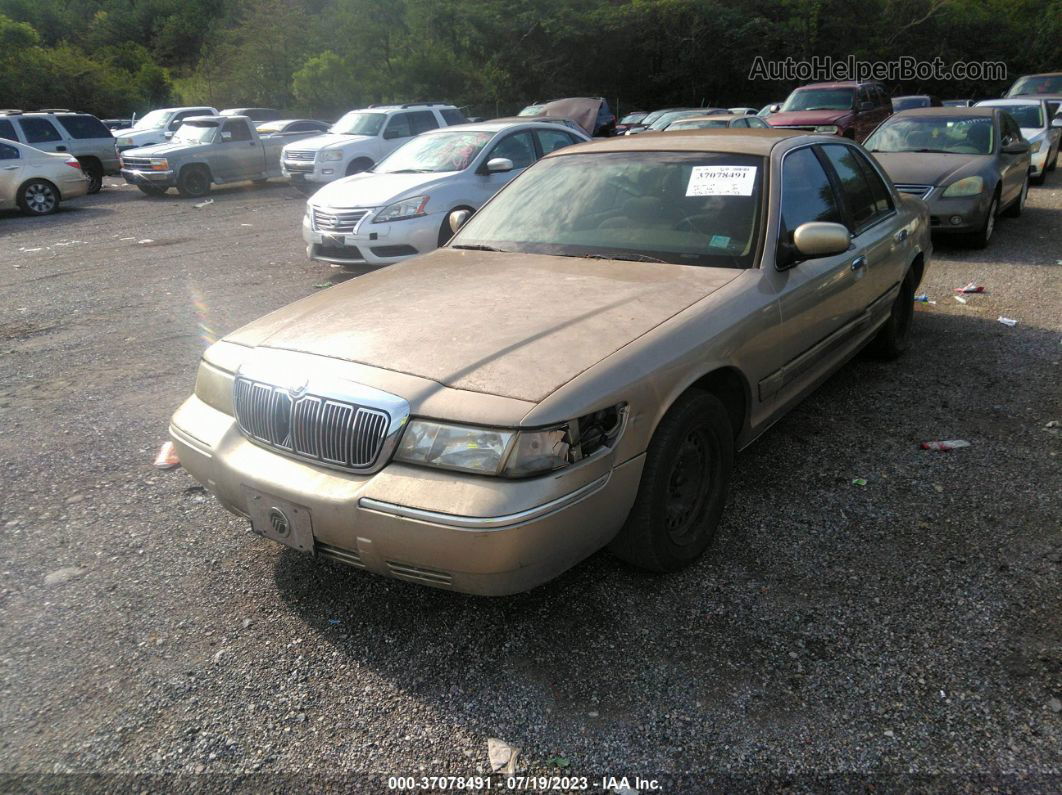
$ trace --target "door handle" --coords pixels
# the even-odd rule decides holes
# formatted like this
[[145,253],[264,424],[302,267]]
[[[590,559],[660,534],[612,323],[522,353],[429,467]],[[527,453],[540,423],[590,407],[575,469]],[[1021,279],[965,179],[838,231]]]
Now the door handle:
[[852,261],[851,266],[852,271],[857,270],[866,265],[866,256],[859,256]]
[[906,240],[908,236],[908,228],[903,228],[896,232],[893,239],[897,242],[902,242]]
[[67,147],[65,146],[57,146],[56,149],[57,152],[65,152],[67,151]]
[[18,166],[8,166],[3,168],[3,170],[8,171],[12,171],[16,170],[20,167]]

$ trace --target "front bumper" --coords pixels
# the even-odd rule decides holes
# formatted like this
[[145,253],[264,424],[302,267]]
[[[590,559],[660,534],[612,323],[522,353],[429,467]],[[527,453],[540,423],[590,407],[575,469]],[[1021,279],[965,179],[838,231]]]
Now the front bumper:
[[175,172],[171,170],[163,171],[154,171],[123,168],[120,173],[128,184],[139,185],[150,185],[158,187],[172,187],[176,186],[176,179]]
[[976,196],[953,198],[940,198],[943,188],[935,187],[924,200],[929,207],[931,218],[931,231],[935,233],[960,234],[975,232],[983,228],[991,199],[991,193],[983,193]]
[[345,163],[341,161],[318,162],[314,161],[286,161],[281,159],[281,170],[284,177],[290,178],[293,184],[311,183],[321,185],[329,183],[345,176]]
[[644,455],[613,468],[612,455],[589,459],[558,474],[520,481],[483,477],[392,463],[371,476],[333,471],[275,454],[245,439],[232,417],[191,396],[176,412],[169,427],[182,465],[232,512],[248,517],[250,493],[264,494],[305,508],[311,517],[314,552],[381,575],[472,594],[501,595],[528,590],[557,576],[609,542],[622,526],[636,496]]
[[443,214],[437,213],[390,223],[373,223],[371,217],[376,210],[372,210],[351,232],[339,233],[322,232],[314,229],[308,217],[304,216],[302,226],[303,238],[307,245],[307,255],[310,260],[347,265],[365,265],[380,267],[400,262],[411,257],[429,252],[437,248],[441,226],[444,220]]

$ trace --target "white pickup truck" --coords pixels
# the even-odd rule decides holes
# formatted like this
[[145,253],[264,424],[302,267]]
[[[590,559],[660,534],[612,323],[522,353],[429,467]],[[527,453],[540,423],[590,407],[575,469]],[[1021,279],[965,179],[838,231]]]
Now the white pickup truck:
[[399,146],[422,132],[466,122],[464,114],[454,106],[441,103],[416,103],[399,105],[376,106],[348,112],[335,123],[326,134],[300,141],[284,147],[281,162],[283,175],[289,177],[295,187],[314,189],[318,186],[371,168]]
[[128,183],[135,185],[147,195],[161,195],[174,186],[182,196],[191,197],[202,196],[210,191],[211,185],[250,180],[261,182],[280,175],[280,151],[289,138],[279,135],[259,135],[251,119],[241,116],[202,116],[187,118],[168,143],[134,149],[122,153],[122,174]]
[[131,128],[117,130],[113,132],[117,148],[119,152],[135,148],[159,144],[169,140],[180,127],[186,118],[208,115],[218,115],[218,111],[213,107],[203,106],[155,109],[139,119]]

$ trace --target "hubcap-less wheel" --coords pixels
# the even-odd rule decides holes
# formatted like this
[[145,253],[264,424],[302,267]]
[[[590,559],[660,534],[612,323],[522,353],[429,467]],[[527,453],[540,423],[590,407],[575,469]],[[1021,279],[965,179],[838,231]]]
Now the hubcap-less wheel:
[[682,443],[668,480],[665,520],[668,535],[675,544],[682,546],[689,544],[696,538],[695,529],[699,523],[701,512],[710,489],[709,448],[703,429],[695,428],[688,433]]
[[26,207],[30,212],[40,215],[51,213],[58,206],[58,197],[54,188],[46,183],[37,182],[26,187],[24,194],[24,199]]

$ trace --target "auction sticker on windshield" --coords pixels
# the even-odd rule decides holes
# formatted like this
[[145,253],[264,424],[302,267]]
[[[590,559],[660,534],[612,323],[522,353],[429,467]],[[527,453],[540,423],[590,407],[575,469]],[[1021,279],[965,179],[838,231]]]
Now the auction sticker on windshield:
[[695,166],[692,170],[686,192],[686,197],[699,196],[752,196],[757,168],[756,166]]

